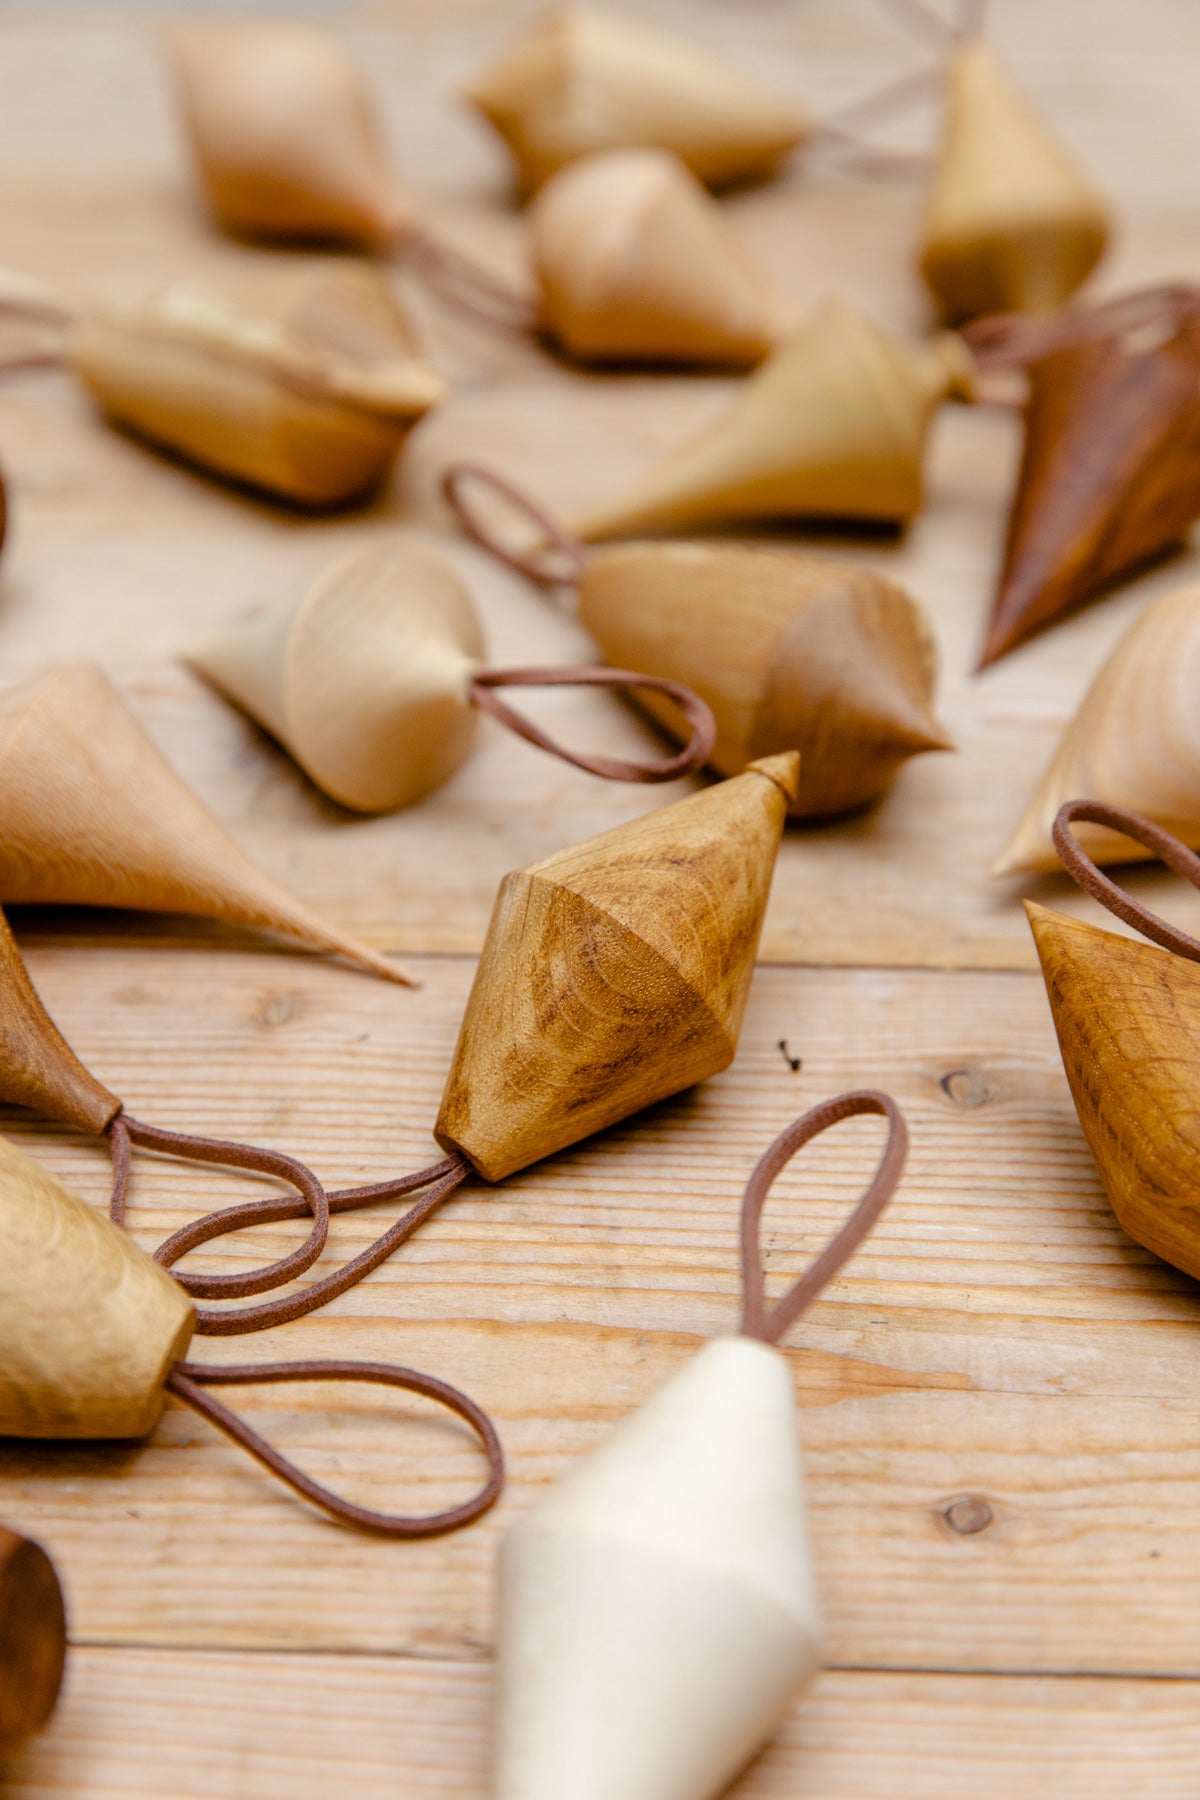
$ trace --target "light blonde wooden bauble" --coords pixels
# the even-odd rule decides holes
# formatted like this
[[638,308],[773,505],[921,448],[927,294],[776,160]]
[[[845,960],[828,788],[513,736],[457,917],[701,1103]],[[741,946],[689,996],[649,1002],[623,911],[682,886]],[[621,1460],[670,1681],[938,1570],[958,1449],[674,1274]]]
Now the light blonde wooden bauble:
[[953,51],[947,74],[947,114],[943,141],[926,206],[920,257],[921,272],[946,321],[953,323],[992,311],[1049,311],[1064,303],[1103,255],[1111,229],[1108,207],[1013,85],[991,48],[973,39]]
[[224,227],[250,235],[340,242],[353,249],[380,250],[392,244],[411,218],[411,209],[394,176],[358,74],[338,39],[315,26],[285,18],[194,23],[175,27],[169,37],[187,136],[210,208]]
[[0,1138],[0,1220],[5,1253],[0,1259],[0,1435],[42,1438],[137,1438],[148,1434],[162,1414],[165,1377],[186,1351],[196,1323],[193,1305],[178,1283],[102,1212],[83,1203],[45,1168]]
[[747,1337],[710,1342],[507,1533],[501,1552],[494,1800],[714,1800],[776,1728],[819,1662],[822,1636],[809,1543],[791,1372],[779,1350]]
[[461,1152],[486,1180],[497,1181],[725,1068],[735,1052],[787,805],[794,798],[798,759],[794,752],[760,761],[738,776],[507,876],[500,887],[444,1093],[434,1135],[448,1152]]
[[582,154],[619,147],[652,146],[675,152],[704,183],[718,185],[768,176],[808,132],[808,120],[792,102],[732,65],[723,55],[619,14],[583,6],[562,6],[548,13],[466,87],[466,98],[490,121],[512,152],[521,186],[534,189],[555,171]]
[[764,272],[725,221],[719,207],[676,155],[664,150],[636,148],[598,152],[571,163],[548,180],[529,211],[530,253],[541,288],[543,325],[569,354],[583,361],[660,361],[720,365],[751,365],[761,360],[797,321],[798,309]]
[[432,551],[397,536],[362,547],[342,557],[294,601],[262,609],[189,658],[193,665],[280,741],[320,789],[342,804],[364,812],[380,812],[411,804],[448,778],[470,752],[478,717],[468,698],[469,680],[484,655],[482,633],[471,598],[452,568]]
[[[1084,797],[1140,813],[1195,848],[1200,841],[1200,583],[1169,591],[1149,606],[1113,650],[1083,700],[1013,836],[993,871],[996,875],[1057,870],[1061,866],[1050,835],[1055,817],[1063,802]],[[1149,859],[1153,853],[1134,840],[1081,820],[1072,827],[1080,845],[1095,862],[1108,863]]]
[[278,931],[316,948],[337,953],[390,980],[408,981],[400,966],[325,923],[256,867],[169,765],[96,664],[69,664],[0,695],[0,901],[119,907],[193,915]]
[[305,506],[328,506],[356,497],[383,479],[412,423],[443,396],[443,384],[421,354],[408,322],[382,277],[364,265],[342,263],[256,277],[228,290],[183,286],[167,288],[133,304],[94,309],[83,316],[67,340],[67,360],[99,405],[116,423],[210,470]]
[[[710,763],[724,775],[735,775],[755,759],[792,748],[800,751],[800,776],[792,813],[800,818],[829,816],[878,798],[907,757],[951,745],[931,710],[937,651],[925,613],[903,589],[871,570],[798,553],[719,543],[633,543],[603,547],[588,557],[578,581],[579,617],[610,663],[678,680],[697,691],[712,709],[719,733]],[[651,691],[634,695],[667,731],[679,731],[678,715]]]
[[909,346],[886,335],[847,302],[828,301],[740,386],[729,405],[708,425],[608,501],[567,520],[568,531],[587,541],[719,521],[774,517],[800,517],[904,523],[916,513],[922,502],[922,455],[930,417],[941,399],[970,387],[970,363],[962,342],[949,333],[923,346]]

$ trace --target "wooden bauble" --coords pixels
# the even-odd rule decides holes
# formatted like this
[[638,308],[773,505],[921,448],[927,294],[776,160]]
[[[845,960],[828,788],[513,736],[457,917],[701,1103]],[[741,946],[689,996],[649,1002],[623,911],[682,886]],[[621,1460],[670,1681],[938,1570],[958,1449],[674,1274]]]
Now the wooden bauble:
[[798,759],[794,752],[759,761],[743,774],[507,876],[500,887],[434,1131],[446,1151],[460,1151],[486,1180],[497,1181],[725,1068],[735,1053],[787,804],[795,792]]
[[121,1101],[97,1081],[77,1058],[49,1016],[36,991],[4,914],[0,911],[0,1102],[25,1107],[42,1115],[72,1125],[91,1135],[100,1136],[121,1108]]
[[0,1263],[0,1435],[42,1438],[137,1438],[152,1430],[163,1410],[165,1380],[172,1366],[183,1357],[196,1323],[193,1304],[178,1283],[102,1212],[85,1204],[33,1159],[0,1138],[0,1233],[6,1248]]
[[766,1344],[742,1337],[712,1341],[508,1532],[500,1556],[495,1800],[714,1800],[769,1737],[820,1662],[821,1630],[809,1544],[791,1373],[784,1356]]
[[61,1588],[52,1562],[38,1543],[0,1526],[0,1756],[16,1749],[47,1722],[60,1691],[66,1656],[66,1616]]
[[[1143,815],[1195,848],[1200,843],[1200,584],[1191,584],[1165,594],[1146,609],[1115,648],[1091,686],[994,872],[1001,875],[1058,870],[1060,864],[1051,836],[1055,816],[1065,802],[1082,796]],[[1125,862],[1152,858],[1152,852],[1134,840],[1082,819],[1071,826],[1078,842],[1095,863]]]
[[792,102],[730,65],[724,56],[621,15],[570,4],[551,11],[468,85],[465,96],[490,121],[512,151],[521,185],[532,189],[577,156],[604,149],[647,146],[673,151],[705,184],[718,185],[766,177],[807,133],[807,119]]
[[760,361],[796,322],[797,308],[765,273],[727,225],[718,206],[675,154],[658,149],[623,149],[583,156],[550,178],[529,213],[530,251],[541,289],[543,325],[569,354],[585,361],[643,361],[714,365],[751,365]]
[[372,109],[357,72],[339,40],[315,26],[282,18],[178,26],[170,38],[185,126],[209,207],[224,227],[247,235],[327,241],[371,252],[388,246],[410,220],[411,209],[389,166]]
[[[579,617],[610,663],[681,681],[706,699],[718,724],[711,764],[724,775],[735,775],[757,758],[793,748],[800,752],[800,775],[792,815],[811,818],[836,814],[875,799],[885,790],[903,761],[920,752],[951,747],[931,709],[936,663],[936,645],[923,611],[903,589],[873,571],[802,554],[716,543],[636,543],[604,547],[590,556],[579,579]],[[649,691],[633,695],[669,732],[679,733],[678,713]]]
[[173,286],[132,304],[94,310],[84,316],[67,341],[68,361],[96,401],[115,422],[209,470],[303,505],[328,506],[356,497],[383,479],[412,423],[442,397],[444,386],[423,357],[399,304],[380,275],[366,266],[346,262],[256,278],[236,289]]
[[941,399],[970,382],[966,351],[950,334],[915,348],[888,337],[848,303],[830,300],[747,380],[716,419],[609,501],[567,521],[568,530],[587,541],[718,521],[775,517],[804,517],[904,523],[919,509],[922,498],[921,460],[929,419]]
[[989,45],[970,39],[953,52],[947,74],[947,113],[943,140],[927,204],[922,236],[921,271],[945,319],[952,323],[990,312],[1051,310],[1062,304],[1097,264],[1111,232],[1108,208],[1013,85]]
[[252,863],[168,764],[103,673],[95,664],[73,663],[0,695],[0,901],[119,907],[194,915],[282,932],[316,948],[339,953],[375,973],[400,982],[407,979],[400,967],[312,914]]
[[1200,1278],[1200,1220],[1195,1199],[1200,1188],[1200,1118],[1195,1101],[1200,1072],[1200,968],[1176,954],[1026,902],[1066,1071],[1082,1129],[1119,1222],[1131,1238],[1191,1276]]
[[1177,543],[1200,512],[1200,324],[1185,322],[1169,340],[1149,349],[1133,348],[1116,337],[1096,339],[1052,354],[1032,365],[1022,464],[1010,516],[1005,558],[982,662],[986,666],[1057,617]]
[[342,557],[296,600],[255,613],[189,659],[191,663],[281,742],[319,788],[341,804],[365,812],[382,812],[410,804],[446,780],[466,757],[473,740],[477,716],[468,698],[469,680],[484,655],[482,633],[471,598],[452,568],[433,552],[397,536],[363,546]]

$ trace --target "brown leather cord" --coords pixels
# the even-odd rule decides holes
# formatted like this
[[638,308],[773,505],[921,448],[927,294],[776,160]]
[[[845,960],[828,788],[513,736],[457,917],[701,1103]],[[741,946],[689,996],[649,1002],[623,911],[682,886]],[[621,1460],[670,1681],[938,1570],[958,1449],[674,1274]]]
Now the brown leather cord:
[[[716,740],[716,724],[709,705],[688,687],[667,678],[605,667],[570,666],[561,668],[523,668],[479,671],[472,677],[468,691],[472,703],[526,741],[589,773],[609,780],[657,784],[696,771],[710,759]],[[534,687],[592,686],[654,691],[668,695],[681,710],[691,727],[688,743],[673,757],[656,762],[641,762],[598,754],[590,755],[570,750],[498,697],[494,689],[507,686]]]
[[475,322],[524,338],[537,335],[542,312],[535,298],[523,294],[474,259],[425,228],[404,232],[397,246],[437,296],[457,312]]
[[[740,1333],[776,1345],[868,1235],[894,1192],[903,1169],[909,1141],[903,1116],[891,1096],[872,1090],[859,1090],[831,1099],[811,1109],[779,1135],[760,1160],[747,1183],[742,1203],[740,1244],[744,1302]],[[845,1119],[862,1115],[880,1115],[889,1121],[888,1140],[874,1176],[845,1224],[820,1256],[771,1308],[767,1305],[760,1247],[760,1218],[771,1185],[791,1158],[816,1136]]]
[[1098,824],[1136,841],[1200,891],[1200,858],[1178,838],[1143,816],[1104,803],[1081,799],[1064,803],[1055,818],[1052,832],[1055,848],[1066,869],[1078,885],[1100,902],[1107,910],[1157,944],[1188,959],[1200,962],[1200,942],[1144,907],[1099,870],[1075,838],[1069,827],[1075,821]]
[[959,333],[982,373],[1025,367],[1045,357],[1092,340],[1158,326],[1172,333],[1189,319],[1200,315],[1200,287],[1180,282],[1136,290],[1095,305],[1066,307],[1045,319],[1015,312],[983,315],[962,327]]
[[[214,1275],[177,1274],[175,1278],[190,1295],[206,1298],[239,1298],[263,1292],[294,1279],[311,1267],[323,1251],[328,1235],[330,1204],[320,1180],[303,1164],[282,1152],[172,1131],[140,1123],[122,1110],[115,1115],[107,1130],[113,1166],[113,1186],[109,1213],[115,1223],[124,1227],[132,1144],[189,1161],[252,1171],[281,1179],[298,1190],[302,1200],[290,1203],[289,1217],[311,1215],[314,1224],[304,1244],[284,1258],[244,1274]],[[215,1215],[208,1214],[168,1242],[206,1223]],[[233,1321],[245,1317],[241,1312],[220,1315]],[[254,1325],[229,1325],[228,1330],[255,1329]]]
[[[552,516],[518,486],[485,465],[463,461],[447,468],[442,475],[442,492],[464,533],[507,567],[542,587],[575,586],[586,564],[586,550],[582,542],[567,532]],[[463,487],[471,482],[484,486],[531,522],[541,536],[527,552],[511,546],[484,524],[475,508],[464,498]]]
[[[452,1154],[429,1168],[396,1179],[327,1194],[330,1213],[339,1213],[428,1187],[429,1191],[394,1224],[347,1264],[301,1291],[237,1311],[197,1309],[197,1331],[205,1335],[233,1335],[292,1322],[342,1294],[390,1257],[463,1183],[473,1170],[463,1157]],[[305,1209],[301,1202],[272,1199],[235,1205],[210,1214],[180,1229],[157,1249],[156,1260],[167,1268],[190,1250],[230,1232],[301,1216]]]
[[[504,1473],[503,1453],[492,1420],[470,1398],[451,1385],[410,1369],[386,1364],[331,1360],[218,1366],[178,1362],[165,1379],[168,1388],[302,1496],[340,1522],[393,1537],[418,1538],[447,1533],[474,1520],[493,1505],[502,1488]],[[226,1406],[203,1390],[216,1385],[271,1383],[315,1380],[356,1380],[399,1388],[433,1399],[461,1417],[476,1433],[487,1457],[490,1473],[476,1496],[458,1506],[425,1517],[385,1514],[356,1504],[336,1494],[301,1471]]]

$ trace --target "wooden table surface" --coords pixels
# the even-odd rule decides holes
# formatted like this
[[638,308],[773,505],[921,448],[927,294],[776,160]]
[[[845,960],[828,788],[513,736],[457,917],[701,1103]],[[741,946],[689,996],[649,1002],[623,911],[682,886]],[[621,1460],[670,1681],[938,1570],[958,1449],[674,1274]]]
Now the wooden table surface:
[[[329,1309],[245,1353],[358,1355],[412,1362],[463,1385],[498,1417],[511,1468],[503,1504],[475,1529],[425,1544],[380,1543],[314,1517],[188,1411],[173,1405],[146,1445],[0,1445],[0,1515],[42,1538],[65,1578],[74,1651],[54,1726],[0,1774],[4,1796],[174,1800],[484,1796],[494,1551],[503,1527],[736,1310],[735,1206],[746,1172],[772,1135],[809,1103],[849,1085],[886,1085],[909,1113],[914,1151],[902,1191],[873,1238],[793,1337],[830,1665],[735,1791],[741,1800],[1004,1800],[1028,1787],[1064,1799],[1185,1800],[1200,1786],[1200,1445],[1196,1408],[1200,1294],[1116,1228],[1076,1123],[1018,897],[1074,905],[1064,881],[996,882],[986,873],[1096,667],[1149,598],[1197,572],[1190,552],[1161,565],[978,678],[971,671],[988,605],[1018,441],[1011,419],[950,410],[933,433],[928,507],[904,540],[821,540],[904,580],[931,610],[942,650],[940,706],[960,749],[910,765],[884,805],[840,824],[787,832],[738,1062],[707,1086],[491,1190],[471,1186],[398,1257]],[[495,458],[554,505],[592,496],[720,404],[728,384],[715,379],[588,375],[441,317],[412,293],[453,397],[416,432],[392,488],[367,509],[312,522],[228,491],[107,430],[61,374],[24,372],[0,389],[0,456],[11,483],[13,530],[0,570],[0,668],[13,682],[69,656],[102,660],[170,758],[265,864],[341,924],[404,956],[425,984],[410,993],[242,934],[118,915],[17,914],[35,980],[78,1051],[143,1117],[288,1147],[336,1182],[374,1178],[430,1157],[430,1124],[500,874],[644,809],[646,793],[597,783],[493,732],[444,791],[411,813],[364,822],[325,804],[273,746],[183,669],[178,654],[255,601],[291,592],[346,546],[403,524],[434,538],[471,581],[497,659],[572,657],[584,644],[569,616],[450,537],[435,482],[454,453]],[[218,238],[197,211],[154,38],[164,12],[0,8],[0,258],[83,299],[186,274],[231,272],[261,254]],[[1200,11],[1191,0],[995,0],[990,34],[1116,203],[1121,232],[1096,289],[1200,273]],[[534,9],[526,0],[380,0],[328,11],[361,59],[411,187],[458,241],[516,272],[522,235],[499,150],[453,98],[459,82]],[[919,192],[799,159],[783,181],[729,200],[730,215],[801,299],[842,289],[900,330],[927,323],[911,255]],[[932,54],[869,0],[649,0],[637,10],[722,45],[820,109],[848,99]],[[321,1391],[263,1398],[253,1416],[313,1470],[376,1505],[430,1509],[470,1490],[479,1462],[465,1434],[428,1413],[353,1388],[333,1413]],[[857,1189],[868,1156],[868,1127],[840,1135],[782,1185],[769,1222],[769,1267],[781,1277],[820,1245]],[[142,1161],[133,1196],[145,1242],[239,1187]],[[100,1205],[107,1171],[98,1147],[14,1114],[2,1126]],[[652,739],[617,702],[545,696],[542,716],[631,748]],[[320,1273],[356,1252],[379,1228],[369,1214],[337,1221]],[[1190,917],[1161,874],[1144,873],[1138,890]],[[986,1502],[985,1529],[956,1531],[961,1496]],[[918,113],[894,141],[924,143],[932,120]],[[262,1246],[228,1244],[221,1260],[261,1260]]]

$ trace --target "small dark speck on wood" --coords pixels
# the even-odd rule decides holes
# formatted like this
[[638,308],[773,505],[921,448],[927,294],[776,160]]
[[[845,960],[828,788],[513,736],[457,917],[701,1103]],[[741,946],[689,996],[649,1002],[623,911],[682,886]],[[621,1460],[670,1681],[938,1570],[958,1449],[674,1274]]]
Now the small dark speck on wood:
[[993,1522],[993,1513],[987,1502],[977,1496],[961,1495],[948,1501],[939,1509],[943,1518],[952,1531],[960,1535],[974,1535],[986,1529]]
[[987,1103],[992,1097],[992,1091],[982,1071],[969,1068],[961,1068],[949,1072],[940,1079],[939,1085],[950,1100],[957,1105],[967,1109],[974,1109]]
[[786,1063],[793,1072],[799,1072],[802,1066],[802,1059],[797,1056],[792,1056],[789,1052],[786,1038],[779,1041],[778,1047]]

